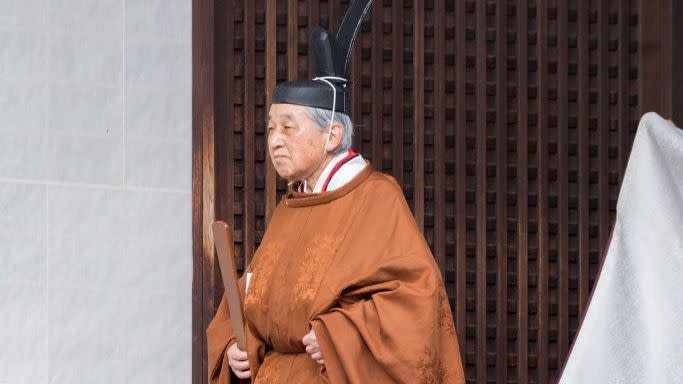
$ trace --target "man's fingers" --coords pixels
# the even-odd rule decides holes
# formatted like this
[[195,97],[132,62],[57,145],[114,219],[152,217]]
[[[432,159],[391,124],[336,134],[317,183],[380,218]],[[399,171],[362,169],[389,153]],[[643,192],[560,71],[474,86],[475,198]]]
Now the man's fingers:
[[238,361],[247,360],[248,356],[247,352],[243,351],[238,348],[236,343],[232,345],[231,345],[227,352],[229,359],[237,360]]
[[315,332],[311,329],[302,339],[302,341],[304,345],[308,345],[313,343],[317,343]]
[[237,351],[239,352],[236,352],[229,356],[234,360],[239,361],[245,361],[248,359],[248,355],[247,352],[241,351]]
[[302,338],[302,341],[305,346],[305,351],[309,354],[311,358],[319,364],[324,364],[324,360],[322,358],[322,354],[319,348],[315,334],[316,333],[312,330]]
[[235,369],[242,371],[249,370],[249,362],[247,361],[241,361],[229,360],[229,365],[234,369]]
[[241,371],[233,369],[233,373],[240,379],[247,379],[251,377],[251,371],[249,370],[245,371]]
[[249,365],[248,356],[247,352],[239,349],[235,343],[229,347],[227,352],[228,362],[234,374],[240,379],[247,379],[251,377],[251,373]]
[[247,361],[248,359],[248,357],[246,353],[242,354],[237,354],[229,355],[229,357],[231,360],[238,361]]
[[316,338],[314,334],[310,332],[309,333],[305,335],[302,339],[302,341],[304,345],[308,345],[316,341]]
[[320,351],[313,353],[310,355],[312,359],[317,360],[318,360],[322,359],[322,355]]

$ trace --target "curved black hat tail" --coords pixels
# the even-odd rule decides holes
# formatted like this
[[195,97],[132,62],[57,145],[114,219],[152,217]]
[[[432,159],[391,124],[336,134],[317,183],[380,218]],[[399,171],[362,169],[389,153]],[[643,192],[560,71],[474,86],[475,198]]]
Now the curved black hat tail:
[[348,72],[348,66],[351,57],[353,45],[362,22],[364,18],[370,10],[374,0],[356,0],[351,4],[342,21],[336,36],[335,68],[338,76],[345,78]]

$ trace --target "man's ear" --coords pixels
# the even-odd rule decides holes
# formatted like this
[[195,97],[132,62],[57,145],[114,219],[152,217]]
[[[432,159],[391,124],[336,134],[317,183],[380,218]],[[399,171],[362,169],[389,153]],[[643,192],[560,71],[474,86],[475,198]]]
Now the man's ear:
[[338,149],[341,144],[344,132],[343,126],[338,122],[334,121],[331,127],[331,131],[329,141],[327,147],[327,153],[335,153]]

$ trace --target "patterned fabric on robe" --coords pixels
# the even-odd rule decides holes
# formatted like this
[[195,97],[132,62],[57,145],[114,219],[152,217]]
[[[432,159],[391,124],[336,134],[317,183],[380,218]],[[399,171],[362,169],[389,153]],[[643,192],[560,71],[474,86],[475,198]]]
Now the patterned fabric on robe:
[[[246,272],[253,273],[244,300],[247,329],[247,350],[254,384],[285,383],[426,383],[465,383],[464,375],[449,303],[440,274],[430,250],[416,224],[399,186],[393,178],[375,171],[368,165],[356,177],[335,191],[312,194],[297,193],[293,186],[274,212],[262,242]],[[210,383],[227,383],[230,371],[225,350],[233,341],[228,309],[224,298],[207,332]],[[318,365],[306,352],[301,338],[313,328],[326,364]],[[240,284],[244,293],[245,281],[241,279]]]

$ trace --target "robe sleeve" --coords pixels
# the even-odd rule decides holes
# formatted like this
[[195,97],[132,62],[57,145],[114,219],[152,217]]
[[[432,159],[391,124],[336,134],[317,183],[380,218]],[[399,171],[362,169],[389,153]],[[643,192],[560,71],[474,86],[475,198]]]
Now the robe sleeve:
[[[206,331],[207,339],[207,363],[209,383],[228,383],[231,370],[229,366],[227,358],[225,357],[227,349],[236,341],[233,331],[227,300],[224,294],[214,317],[210,323]],[[246,274],[245,272],[238,282],[241,292],[244,292],[246,283],[245,278]]]
[[415,223],[402,195],[386,198],[393,193],[389,191],[379,199],[371,199],[364,210],[364,216],[350,233],[353,238],[352,244],[363,244],[362,250],[357,248],[349,249],[343,263],[349,270],[346,274],[349,281],[340,292],[337,306],[312,318],[311,326],[315,333],[325,362],[325,367],[330,383],[465,383],[464,375],[450,308],[439,270],[428,247]]
[[330,383],[362,383],[366,382],[385,383],[464,383],[461,362],[449,307],[444,305],[442,298],[445,294],[428,268],[407,257],[398,260],[392,265],[383,266],[377,274],[386,278],[348,292],[343,298],[340,306],[318,316],[311,322],[324,358]]
[[227,358],[224,358],[228,347],[237,341],[232,330],[232,326],[225,296],[223,296],[215,316],[207,328],[208,367],[209,383],[227,382],[223,380],[219,380],[219,377],[227,377],[229,373],[230,369],[228,365]]

